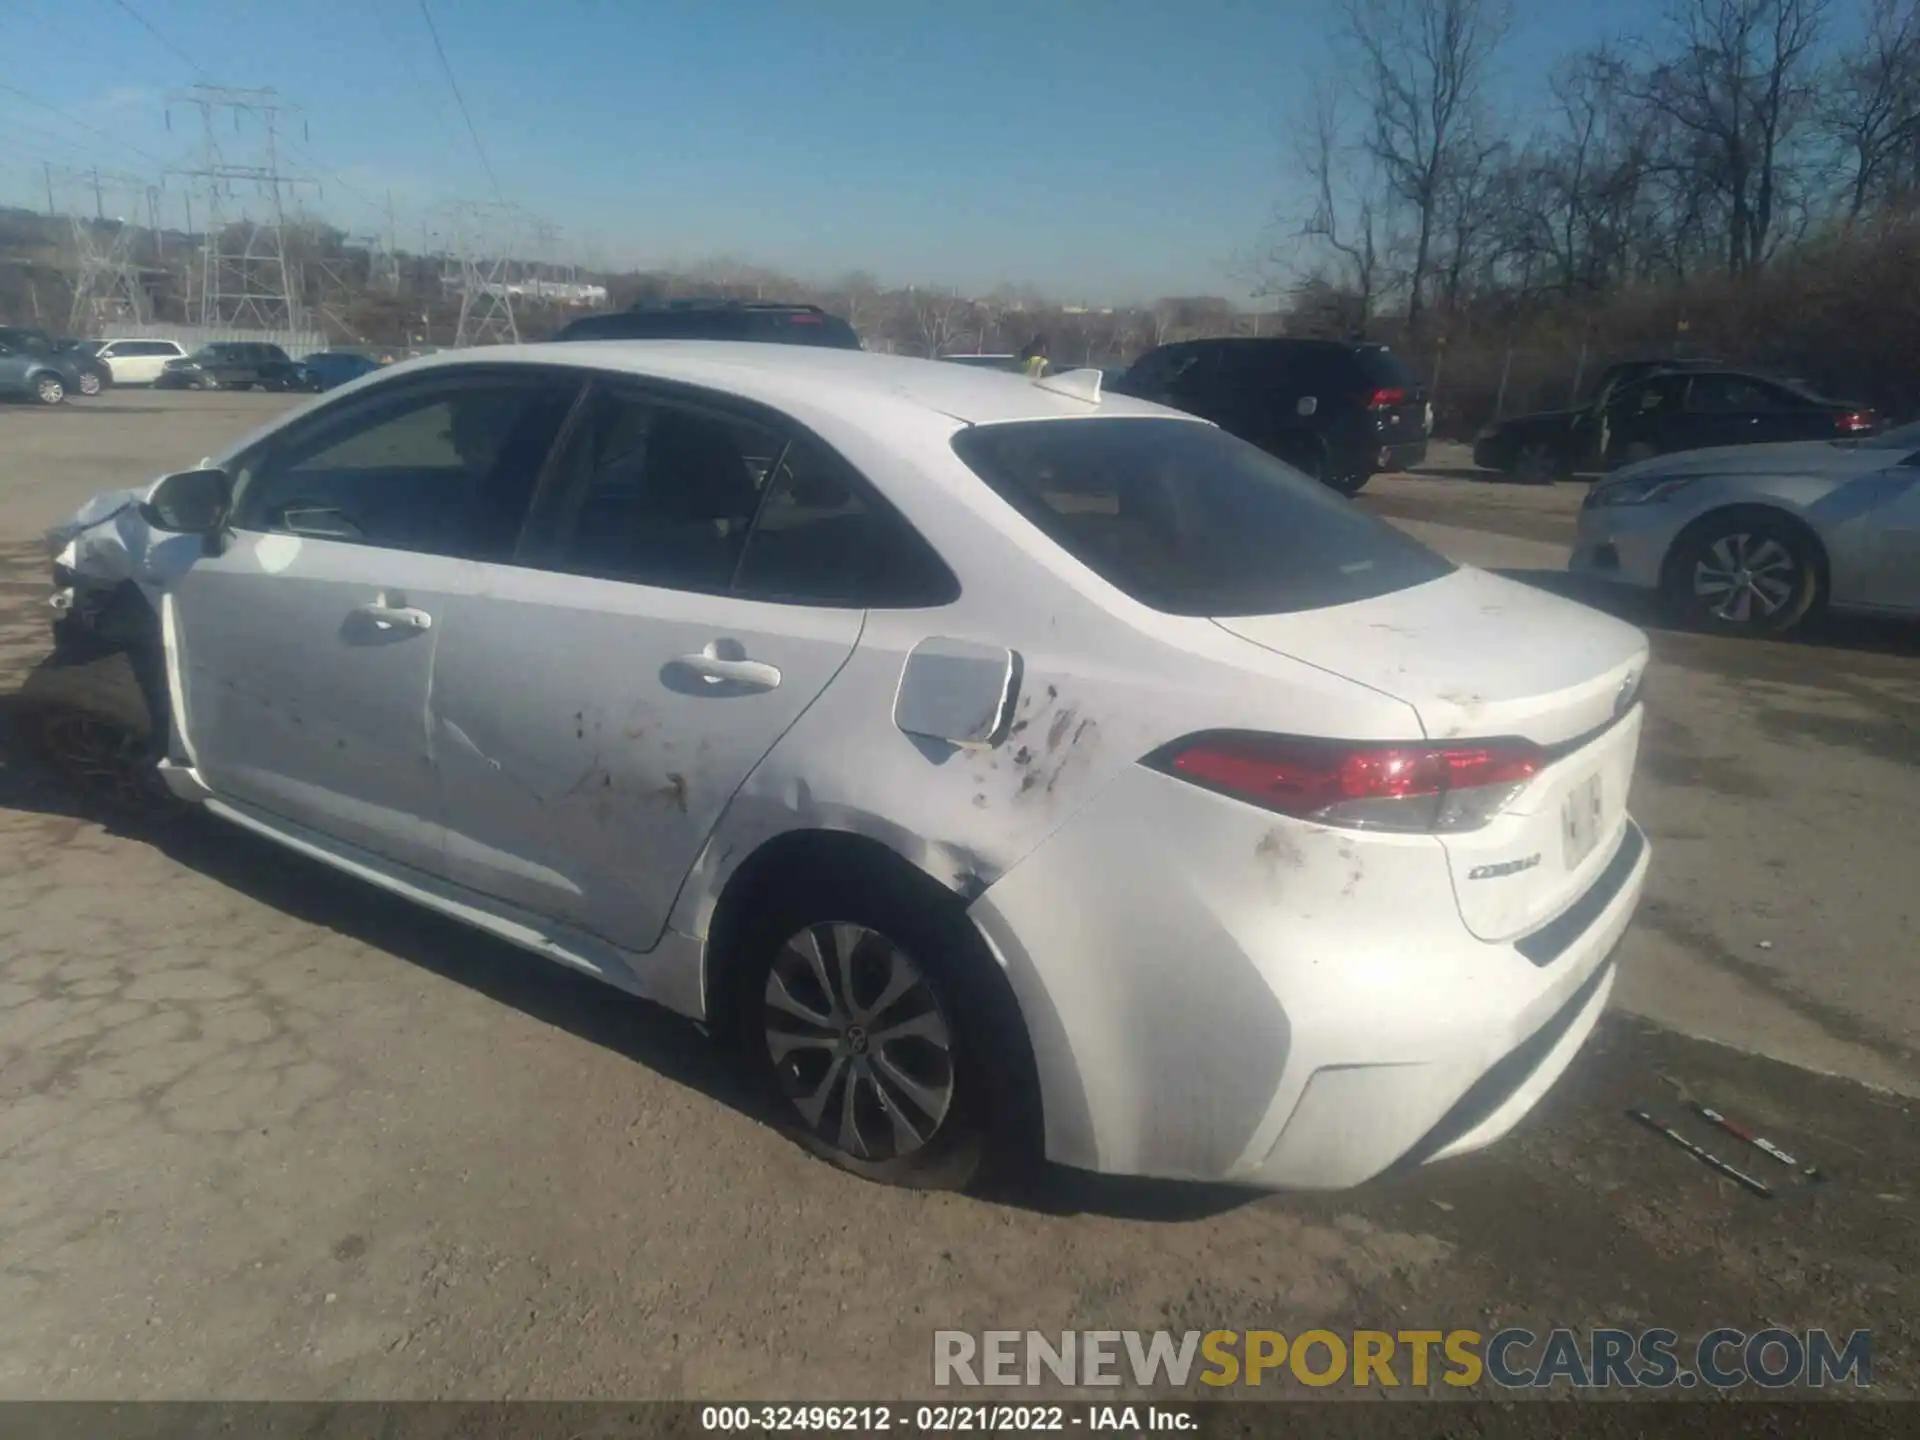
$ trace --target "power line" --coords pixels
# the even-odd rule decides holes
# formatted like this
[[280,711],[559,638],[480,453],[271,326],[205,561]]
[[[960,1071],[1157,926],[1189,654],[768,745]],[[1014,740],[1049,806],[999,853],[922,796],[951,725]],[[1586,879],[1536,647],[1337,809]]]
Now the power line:
[[0,81],[0,90],[13,95],[112,145],[120,146],[153,164],[165,168],[167,162],[129,142],[112,136],[66,112],[10,84]]
[[410,91],[430,112],[437,128],[450,148],[457,148],[457,142],[445,119],[443,107],[429,99],[430,90],[388,22],[381,0],[367,0],[376,22],[387,44],[388,52],[398,59],[410,82]]
[[474,146],[498,200],[504,205],[505,198],[453,73],[426,0],[418,0],[419,8],[426,25],[441,66]]
[[197,77],[204,78],[199,65],[192,57],[166,37],[126,0],[108,0],[115,6],[134,20],[158,43],[182,61]]

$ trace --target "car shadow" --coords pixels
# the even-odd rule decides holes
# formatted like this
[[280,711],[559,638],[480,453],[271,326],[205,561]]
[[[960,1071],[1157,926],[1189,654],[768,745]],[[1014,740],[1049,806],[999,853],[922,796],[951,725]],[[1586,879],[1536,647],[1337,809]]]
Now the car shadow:
[[[176,862],[300,921],[349,937],[648,1068],[780,1133],[781,1127],[757,1085],[741,1071],[723,1044],[678,1015],[540,958],[192,809],[170,817],[115,802],[56,771],[33,746],[10,706],[0,701],[0,809],[100,827],[111,834],[151,845]],[[1211,1218],[1261,1197],[1244,1188],[1106,1177],[1046,1164],[1028,1184],[982,1194],[988,1201],[1051,1216],[1082,1214],[1174,1223]]]
[[1904,619],[1829,612],[1814,618],[1785,635],[1745,637],[1719,635],[1686,629],[1666,620],[1653,596],[1570,571],[1526,568],[1496,568],[1493,573],[1604,610],[1641,627],[1659,633],[1668,646],[1697,647],[1728,641],[1752,645],[1779,645],[1905,657],[1920,657],[1920,625]]
[[1400,478],[1456,480],[1531,489],[1544,488],[1549,484],[1564,483],[1592,484],[1601,477],[1596,473],[1578,472],[1559,475],[1551,482],[1538,482],[1522,479],[1507,472],[1485,469],[1474,466],[1428,465],[1423,464],[1405,472],[1395,472]]

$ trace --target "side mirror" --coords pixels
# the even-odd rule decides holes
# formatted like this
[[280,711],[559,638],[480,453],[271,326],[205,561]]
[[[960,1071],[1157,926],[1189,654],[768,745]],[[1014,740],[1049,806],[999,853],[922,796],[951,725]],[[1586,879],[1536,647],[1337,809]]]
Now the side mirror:
[[172,533],[213,535],[225,525],[231,507],[232,489],[229,475],[222,469],[202,469],[176,473],[165,477],[140,509],[141,517],[155,529]]

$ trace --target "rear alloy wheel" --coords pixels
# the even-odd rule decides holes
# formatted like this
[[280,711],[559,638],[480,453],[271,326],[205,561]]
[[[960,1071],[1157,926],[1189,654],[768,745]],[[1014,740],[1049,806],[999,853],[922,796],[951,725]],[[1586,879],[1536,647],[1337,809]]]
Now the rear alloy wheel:
[[815,1138],[866,1165],[907,1162],[937,1139],[954,1105],[955,1085],[953,1024],[925,975],[900,943],[857,923],[812,924],[789,937],[774,957],[763,991],[762,1029],[769,1059],[782,1091]]
[[55,375],[42,375],[36,379],[34,387],[35,398],[40,404],[52,406],[62,404],[68,398],[65,384]]
[[1551,446],[1541,441],[1522,445],[1516,456],[1512,473],[1518,481],[1529,484],[1551,484],[1560,478],[1565,468]]
[[[733,1027],[746,1062],[761,1080],[782,1129],[810,1153],[865,1179],[910,1188],[963,1190],[993,1179],[1017,1184],[1038,1143],[1021,1126],[1032,1114],[1022,1047],[1007,1037],[1021,1024],[1011,999],[992,988],[998,976],[963,916],[906,883],[886,876],[818,873],[804,885],[761,902],[742,943],[734,976]],[[981,1037],[994,1037],[991,1066]]]
[[1668,576],[1670,603],[1683,617],[1703,628],[1750,633],[1780,633],[1801,622],[1819,596],[1820,578],[1813,546],[1796,525],[1764,516],[1733,516],[1705,527],[1685,541]]
[[81,395],[88,397],[98,396],[104,388],[101,379],[97,374],[90,372],[81,372],[79,379],[79,391]]

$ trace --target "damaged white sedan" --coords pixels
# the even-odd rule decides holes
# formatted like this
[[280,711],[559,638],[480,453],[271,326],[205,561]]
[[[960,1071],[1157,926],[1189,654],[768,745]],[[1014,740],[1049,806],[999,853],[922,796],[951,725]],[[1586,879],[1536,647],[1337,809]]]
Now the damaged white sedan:
[[113,607],[145,618],[150,729],[169,790],[263,836],[734,1036],[805,1144],[862,1176],[953,1187],[1038,1157],[1097,1171],[1290,1187],[1346,1187],[1391,1166],[1477,1149],[1507,1132],[1565,1068],[1600,1015],[1649,856],[1626,805],[1641,726],[1642,634],[1599,613],[1443,559],[1210,423],[1100,392],[1097,371],[1029,379],[925,361],[779,346],[611,342],[463,351],[355,382],[195,469],[108,501],[58,535],[68,627]]

